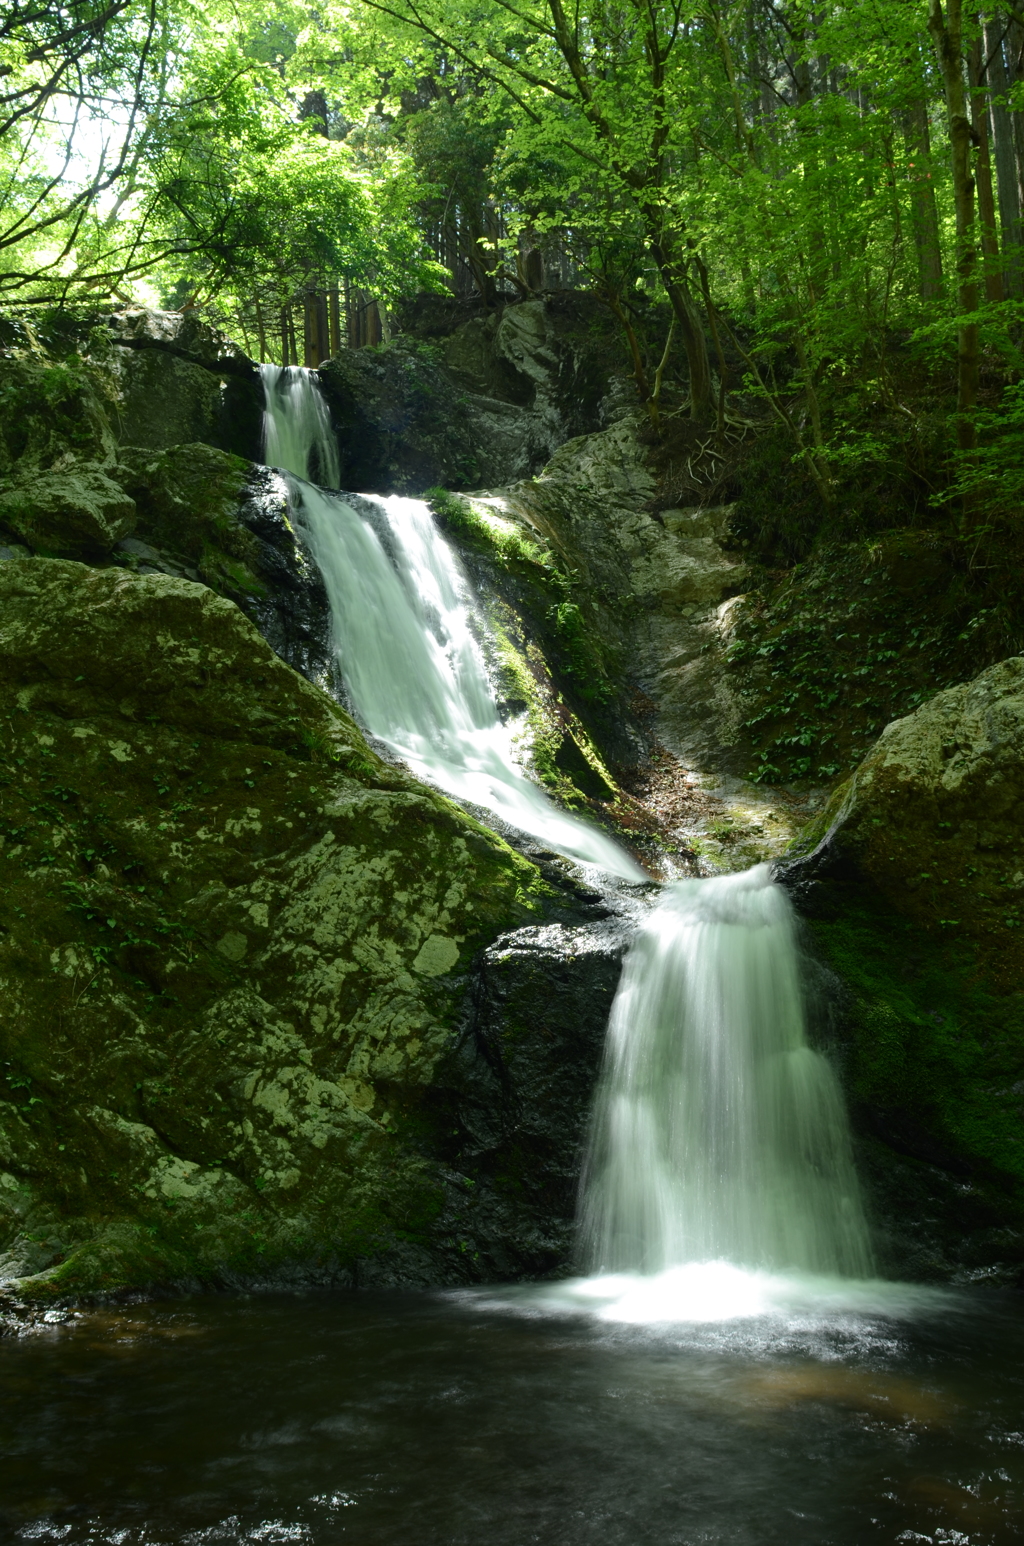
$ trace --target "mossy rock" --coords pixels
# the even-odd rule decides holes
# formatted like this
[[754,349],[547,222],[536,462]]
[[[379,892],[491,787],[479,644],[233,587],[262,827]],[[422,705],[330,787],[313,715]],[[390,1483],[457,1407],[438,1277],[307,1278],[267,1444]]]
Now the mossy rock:
[[0,491],[0,524],[37,552],[68,557],[103,556],[136,528],[136,508],[134,502],[100,465],[73,465],[28,477]]
[[0,990],[5,1004],[0,1085],[0,1255],[4,1277],[35,1298],[90,1294],[177,1280],[225,1282],[287,1270],[343,1281],[358,1260],[411,1252],[428,1261],[445,1192],[440,1168],[418,1147],[418,1106],[453,1043],[466,970],[478,949],[503,929],[536,915],[541,884],[533,867],[443,799],[378,761],[347,714],[280,661],[234,604],[189,581],[41,558],[0,565],[0,717],[6,744],[0,811],[4,882],[0,913]]
[[1024,657],[1011,657],[969,682],[939,693],[915,713],[890,723],[851,779],[839,787],[793,848],[792,858],[802,861],[792,872],[807,881],[848,871],[870,882],[894,909],[924,926],[945,930],[950,940],[972,939],[996,976],[1019,983],[1024,950]]
[[919,1276],[930,1261],[933,1274],[1015,1281],[1024,1273],[1024,944],[1024,658],[1014,657],[986,670],[973,681],[938,694],[913,714],[889,724],[870,754],[796,841],[779,873],[806,914],[823,953],[850,991],[844,1014],[849,1084],[893,1241],[892,1265]]
[[47,357],[42,351],[23,351],[0,358],[0,476],[10,477],[17,463],[19,476],[51,469],[55,464],[79,461],[111,462],[117,447],[110,419],[116,410],[116,392],[104,369],[91,366],[76,354],[65,360]]

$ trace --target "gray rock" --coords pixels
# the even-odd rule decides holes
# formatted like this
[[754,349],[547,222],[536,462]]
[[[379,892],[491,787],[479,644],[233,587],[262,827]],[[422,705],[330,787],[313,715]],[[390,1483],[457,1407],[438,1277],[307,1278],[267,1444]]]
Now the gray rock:
[[742,761],[737,746],[744,711],[725,668],[734,603],[750,579],[746,563],[729,545],[728,531],[731,506],[668,511],[658,520],[648,509],[655,483],[637,434],[638,420],[634,413],[601,432],[573,440],[557,451],[539,476],[484,495],[491,507],[519,522],[524,531],[548,544],[578,577],[580,589],[596,606],[591,626],[602,639],[613,641],[631,679],[655,705],[654,733],[687,766],[706,774],[738,773]]
[[499,312],[473,317],[436,342],[404,335],[377,349],[345,350],[320,366],[320,378],[338,432],[342,485],[358,491],[420,493],[433,486],[463,489],[508,482],[537,472],[567,438],[599,427],[609,380],[608,365],[577,318],[562,317],[550,302],[535,300],[506,306]]

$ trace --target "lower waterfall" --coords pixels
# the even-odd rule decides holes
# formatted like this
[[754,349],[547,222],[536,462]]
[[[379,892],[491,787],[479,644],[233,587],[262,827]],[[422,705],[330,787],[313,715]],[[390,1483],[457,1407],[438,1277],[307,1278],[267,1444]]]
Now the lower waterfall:
[[330,603],[336,656],[355,715],[365,730],[391,748],[420,777],[457,798],[489,810],[505,822],[567,856],[634,883],[648,879],[622,848],[598,829],[558,808],[514,762],[512,730],[501,723],[473,626],[472,596],[458,561],[423,501],[394,496],[342,495],[305,481],[313,471],[323,480],[337,481],[338,462],[326,407],[311,373],[298,367],[264,366],[267,462],[290,473],[291,514],[323,576]]
[[724,1261],[752,1269],[863,1277],[872,1269],[872,1253],[860,1199],[842,1093],[828,1061],[807,1045],[799,959],[791,904],[764,864],[743,873],[673,884],[631,946],[612,1010],[582,1192],[581,1253],[590,1271],[659,1273],[686,1263]]

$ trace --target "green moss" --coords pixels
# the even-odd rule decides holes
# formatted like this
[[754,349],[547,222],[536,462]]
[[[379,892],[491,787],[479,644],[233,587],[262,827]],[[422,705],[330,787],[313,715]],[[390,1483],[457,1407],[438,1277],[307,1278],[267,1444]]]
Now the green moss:
[[982,666],[1009,653],[994,614],[967,586],[952,561],[948,541],[932,531],[889,532],[874,542],[824,544],[779,583],[776,575],[766,576],[736,611],[734,641],[728,654],[730,674],[749,707],[742,729],[752,750],[748,777],[772,785],[803,779],[827,780],[854,769],[886,724],[915,710],[937,690],[975,675]]
[[940,932],[928,930],[887,908],[875,894],[848,900],[840,920],[812,924],[814,935],[823,953],[851,991],[849,1080],[854,1098],[875,1110],[900,1113],[974,1170],[1010,1188],[1015,1215],[1024,1220],[1024,1149],[1020,1119],[1024,1096],[1024,993],[997,991],[975,949]]
[[455,1033],[461,987],[457,974],[495,933],[537,913],[544,888],[535,869],[445,800],[377,760],[346,713],[278,660],[235,606],[186,581],[32,560],[2,566],[0,731],[6,760],[0,783],[0,994],[0,1246],[22,1262],[31,1294],[90,1293],[183,1277],[212,1279],[298,1260],[346,1264],[427,1232],[439,1206],[441,1179],[395,1132],[395,1117],[419,1096]]
[[[455,495],[435,487],[426,496],[437,519],[464,552],[486,563],[489,585],[524,638],[515,672],[520,671],[518,695],[530,712],[535,739],[534,764],[539,775],[551,788],[602,799],[613,798],[616,786],[598,749],[602,728],[614,721],[619,710],[609,647],[587,619],[579,582],[557,553],[526,536],[517,523],[494,515],[468,496]],[[550,704],[534,712],[539,677],[551,677],[560,708],[553,719]],[[504,640],[498,647],[503,660],[510,649],[512,626],[502,627],[493,615],[489,621]],[[574,710],[570,729],[563,734],[558,723],[565,718],[566,698]],[[535,661],[525,659],[532,650]]]
[[0,474],[8,474],[17,460],[23,468],[45,469],[70,452],[77,458],[100,461],[113,457],[115,442],[109,419],[115,408],[113,388],[106,370],[71,353],[66,360],[50,360],[37,348],[30,344],[0,360]]

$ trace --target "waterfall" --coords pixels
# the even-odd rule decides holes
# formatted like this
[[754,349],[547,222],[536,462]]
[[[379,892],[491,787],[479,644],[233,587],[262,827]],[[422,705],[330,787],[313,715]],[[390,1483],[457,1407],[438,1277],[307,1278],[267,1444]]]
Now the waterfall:
[[[794,919],[786,896],[763,865],[741,874],[668,886],[629,951],[611,1015],[581,1194],[581,1249],[592,1278],[564,1289],[579,1302],[616,1301],[605,1313],[623,1318],[709,1318],[752,1313],[764,1304],[766,1274],[783,1273],[855,1279],[870,1273],[872,1261],[842,1097],[828,1061],[808,1046]],[[602,833],[556,807],[515,765],[511,733],[500,722],[478,642],[474,600],[458,562],[421,500],[342,493],[313,484],[339,482],[337,452],[323,400],[311,372],[264,366],[267,460],[288,472],[292,515],[323,574],[331,605],[337,658],[355,714],[367,731],[393,749],[419,776],[567,855],[633,881],[645,878],[629,857]]]
[[794,919],[787,896],[763,865],[744,873],[671,885],[630,949],[611,1015],[582,1192],[580,1245],[590,1271],[655,1274],[690,1263],[725,1262],[752,1269],[862,1277],[871,1271],[871,1249],[859,1195],[843,1099],[829,1062],[808,1046]]
[[457,558],[422,501],[394,496],[339,494],[339,460],[326,406],[313,374],[301,368],[264,365],[266,462],[289,473],[291,514],[322,574],[330,602],[336,659],[355,715],[365,730],[391,748],[418,776],[459,799],[486,810],[562,854],[635,883],[648,879],[613,839],[559,808],[515,765],[512,729],[501,724],[476,635],[473,597]]

